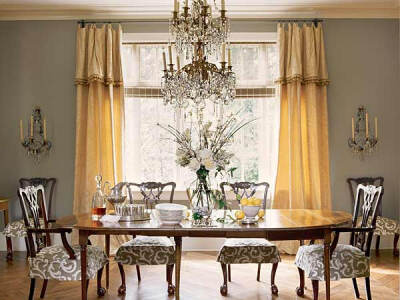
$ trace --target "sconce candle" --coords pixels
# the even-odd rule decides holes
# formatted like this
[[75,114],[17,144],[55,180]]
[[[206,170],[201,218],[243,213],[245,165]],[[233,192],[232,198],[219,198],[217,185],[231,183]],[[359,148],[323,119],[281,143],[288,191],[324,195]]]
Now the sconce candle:
[[373,152],[378,142],[378,136],[377,127],[378,129],[377,121],[377,117],[374,118],[374,123],[375,134],[370,135],[369,126],[369,115],[365,108],[361,106],[358,109],[356,117],[352,117],[352,136],[348,140],[348,144],[353,152],[361,155],[361,158],[363,153],[369,153]]
[[165,52],[162,53],[163,57],[163,62],[164,70],[166,71],[167,70],[166,61],[166,56]]
[[221,54],[222,58],[221,61],[224,62],[225,62],[225,56],[226,48],[226,44],[224,43],[222,43],[222,48],[221,52],[222,56]]
[[51,148],[52,144],[47,138],[47,123],[46,119],[42,119],[41,111],[39,107],[35,107],[31,116],[30,117],[30,130],[28,130],[29,134],[27,137],[24,137],[23,128],[23,122],[24,121],[20,120],[20,137],[22,146],[26,149],[27,155],[34,158],[35,162],[39,162],[43,154],[48,154]]

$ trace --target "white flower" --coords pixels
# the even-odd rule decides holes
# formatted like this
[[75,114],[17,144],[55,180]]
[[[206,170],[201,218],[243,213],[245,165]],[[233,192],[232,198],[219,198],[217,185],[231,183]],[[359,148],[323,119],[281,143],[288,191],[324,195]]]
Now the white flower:
[[203,161],[203,163],[204,167],[208,170],[213,170],[216,166],[216,165],[215,161],[211,158],[208,158]]
[[205,149],[201,149],[198,153],[199,158],[203,161],[204,160],[208,159],[212,157],[212,151],[206,148]]
[[200,163],[196,158],[192,158],[190,161],[190,162],[188,166],[191,170],[196,171],[200,168]]

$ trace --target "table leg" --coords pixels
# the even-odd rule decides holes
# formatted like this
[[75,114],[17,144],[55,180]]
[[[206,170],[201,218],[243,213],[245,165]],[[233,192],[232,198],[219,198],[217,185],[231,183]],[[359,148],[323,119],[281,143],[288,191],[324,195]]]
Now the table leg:
[[[105,236],[105,248],[106,254],[109,259],[110,256],[110,236],[111,235],[107,234]],[[108,291],[109,287],[109,263],[107,263],[106,266],[106,288]]]
[[179,300],[180,298],[180,277],[181,261],[182,241],[182,237],[176,236],[178,237],[174,237],[175,243],[175,255],[176,259],[175,266],[175,299]]
[[88,235],[87,233],[81,230],[79,230],[79,240],[81,255],[81,299],[83,300],[87,300],[87,280],[86,276],[87,272],[87,253]]
[[325,277],[326,295],[326,300],[330,300],[330,248],[331,238],[331,234],[330,230],[325,232],[324,237],[324,273]]

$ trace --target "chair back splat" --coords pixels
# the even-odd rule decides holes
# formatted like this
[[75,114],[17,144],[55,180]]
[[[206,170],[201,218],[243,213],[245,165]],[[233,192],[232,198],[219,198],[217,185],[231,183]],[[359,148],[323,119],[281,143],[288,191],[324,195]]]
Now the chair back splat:
[[[27,229],[30,228],[41,229],[40,217],[43,217],[44,224],[44,228],[48,228],[47,208],[45,198],[45,191],[42,185],[36,186],[28,186],[24,188],[19,188],[18,193],[19,198],[24,220],[25,226]],[[27,233],[28,241],[28,251],[30,257],[35,257],[37,252],[38,252],[45,247],[50,245],[50,237],[49,233],[35,233],[35,239],[34,241],[32,233],[28,231]]]
[[[378,214],[378,208],[382,199],[383,191],[383,187],[381,186],[377,187],[373,185],[367,185],[359,184],[357,187],[352,221],[352,225],[355,229],[357,226],[357,220],[358,216],[361,216],[361,221],[358,226],[360,228],[367,228],[371,223],[370,227],[375,227]],[[365,252],[369,256],[370,249],[373,235],[373,231],[369,232],[352,232],[350,239],[350,244],[356,247]],[[369,224],[369,219],[372,221]]]
[[227,202],[227,194],[226,196],[227,191],[225,187],[229,187],[233,192],[238,202],[243,198],[248,198],[253,197],[256,193],[258,188],[262,187],[263,191],[262,208],[265,209],[271,209],[271,201],[267,200],[267,196],[269,187],[269,184],[265,182],[258,183],[250,182],[237,182],[233,183],[223,182],[220,185],[221,190],[226,204]]
[[159,182],[144,182],[140,183],[127,183],[127,185],[130,201],[133,201],[134,197],[133,196],[133,188],[136,187],[139,191],[143,198],[143,201],[147,209],[155,208],[153,206],[161,201],[161,196],[163,192],[166,192],[166,187],[171,187],[170,193],[169,202],[172,203],[174,198],[174,192],[176,187],[176,183],[174,182],[163,183]]
[[[360,184],[367,185],[382,186],[383,188],[384,182],[384,177],[378,176],[380,177],[368,177],[348,178],[346,180],[348,184],[350,193],[350,198],[352,202],[351,204],[353,210],[355,203],[357,186]],[[377,215],[382,217],[382,202],[378,207]],[[383,190],[382,193],[383,195]]]

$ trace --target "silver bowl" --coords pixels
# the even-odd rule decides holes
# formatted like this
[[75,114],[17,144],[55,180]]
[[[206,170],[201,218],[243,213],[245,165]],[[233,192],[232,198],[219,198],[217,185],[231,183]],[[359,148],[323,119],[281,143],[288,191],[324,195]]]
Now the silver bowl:
[[128,196],[107,196],[106,199],[115,209],[115,204],[119,204],[124,203],[127,197]]

